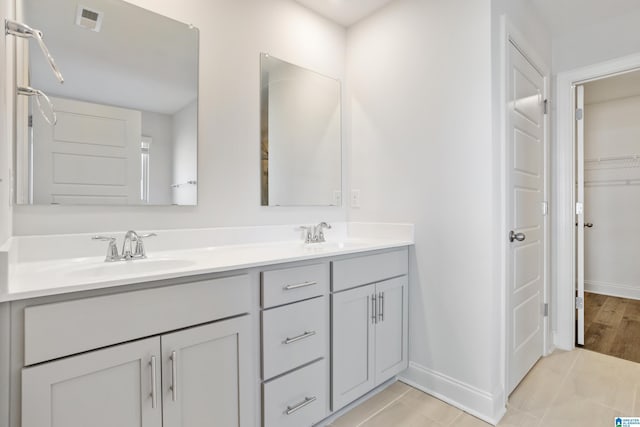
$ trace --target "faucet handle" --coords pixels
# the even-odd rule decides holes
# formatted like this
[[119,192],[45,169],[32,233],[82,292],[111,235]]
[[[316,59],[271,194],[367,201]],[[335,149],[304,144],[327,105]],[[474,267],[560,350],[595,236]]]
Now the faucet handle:
[[143,238],[154,237],[158,235],[155,233],[149,233],[147,234],[138,235],[136,242],[135,250],[134,255],[135,258],[146,258],[146,252],[144,247]]
[[305,243],[311,243],[312,241],[312,231],[314,227],[312,226],[300,226],[299,229],[305,231]]
[[102,236],[93,236],[91,240],[108,241],[109,243],[105,260],[105,262],[110,262],[117,261],[121,259],[118,253],[116,242],[116,238],[112,237]]

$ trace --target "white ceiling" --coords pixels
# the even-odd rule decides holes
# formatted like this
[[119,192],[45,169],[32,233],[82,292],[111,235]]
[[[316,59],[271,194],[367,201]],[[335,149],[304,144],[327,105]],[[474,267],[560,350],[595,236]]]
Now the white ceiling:
[[362,19],[393,0],[295,0],[299,3],[339,24],[347,27]]
[[537,8],[542,18],[547,24],[553,36],[561,36],[580,28],[588,28],[596,23],[621,16],[632,10],[638,10],[640,3],[638,0],[530,0],[536,9]]
[[585,84],[585,104],[604,102],[616,99],[634,96],[640,96],[640,70],[634,71],[623,74],[598,80]]
[[[181,23],[120,0],[24,0],[24,21],[43,32],[45,41],[65,79],[65,83],[61,86],[53,76],[36,44],[30,44],[30,61],[31,85],[51,95],[165,114],[173,114],[197,98],[197,78],[198,60],[197,31]],[[74,25],[78,4],[103,13],[102,29],[99,33]]]
[[[530,0],[548,26],[553,36],[560,36],[581,28],[587,28],[597,22],[618,17],[623,15],[630,11],[640,9],[640,4],[639,0]],[[299,3],[339,24],[347,27],[369,15],[378,9],[394,0],[294,0]]]

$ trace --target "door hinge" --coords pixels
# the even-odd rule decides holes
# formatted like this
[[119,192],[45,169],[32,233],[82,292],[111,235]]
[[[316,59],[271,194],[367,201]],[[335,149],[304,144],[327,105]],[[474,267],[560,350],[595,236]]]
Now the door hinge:
[[33,127],[33,115],[29,115],[28,118],[28,127],[31,128]]
[[576,215],[579,215],[583,214],[583,204],[579,202],[577,203],[576,204]]
[[582,297],[576,297],[575,304],[577,310],[581,310],[584,309],[584,301]]
[[549,105],[548,99],[545,99],[543,102],[543,111],[544,115],[547,115],[548,113],[548,103]]
[[542,201],[542,214],[543,216],[547,216],[548,214],[548,202],[544,201],[543,203]]
[[581,108],[577,108],[575,112],[575,120],[579,121],[583,119],[583,109]]
[[548,303],[544,303],[543,306],[543,315],[544,317],[548,317],[549,315],[549,305]]

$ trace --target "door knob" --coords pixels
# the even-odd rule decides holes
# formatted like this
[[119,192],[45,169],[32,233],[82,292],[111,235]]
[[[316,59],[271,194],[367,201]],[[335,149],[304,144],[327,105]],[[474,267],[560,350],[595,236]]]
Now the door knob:
[[520,242],[521,242],[525,240],[526,236],[524,233],[517,233],[512,230],[511,232],[510,230],[509,238],[510,242],[514,242],[512,241],[516,240]]
[[593,223],[586,223],[585,222],[584,227],[591,228],[593,227]]

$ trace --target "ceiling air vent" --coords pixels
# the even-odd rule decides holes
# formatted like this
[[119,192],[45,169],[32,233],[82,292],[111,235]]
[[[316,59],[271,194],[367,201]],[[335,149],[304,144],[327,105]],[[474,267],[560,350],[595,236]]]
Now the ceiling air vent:
[[76,19],[76,24],[81,27],[88,29],[95,32],[99,32],[101,27],[103,15],[102,12],[90,9],[82,5],[78,5]]

